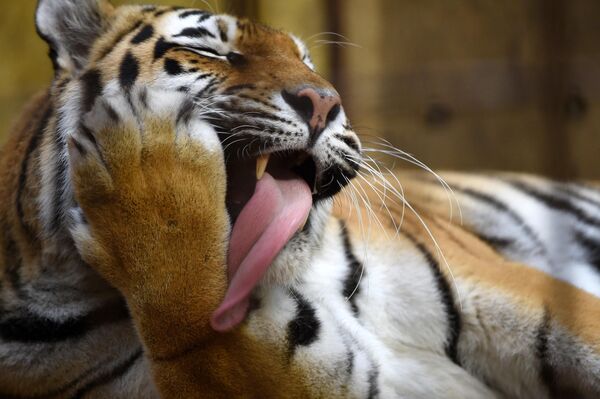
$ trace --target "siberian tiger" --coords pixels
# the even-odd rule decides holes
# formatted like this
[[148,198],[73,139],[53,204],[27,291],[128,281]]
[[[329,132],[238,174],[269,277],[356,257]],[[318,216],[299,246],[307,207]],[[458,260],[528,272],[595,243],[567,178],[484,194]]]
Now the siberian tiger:
[[0,350],[0,398],[209,398],[230,397],[275,398],[459,398],[600,396],[600,279],[598,275],[600,231],[600,192],[590,187],[518,175],[443,175],[461,209],[461,218],[450,218],[448,195],[436,180],[420,173],[397,173],[386,180],[362,160],[360,143],[348,121],[336,90],[315,72],[305,46],[295,37],[246,20],[190,9],[145,6],[113,7],[105,0],[41,0],[35,17],[39,33],[49,44],[56,75],[50,90],[33,100],[1,153]]

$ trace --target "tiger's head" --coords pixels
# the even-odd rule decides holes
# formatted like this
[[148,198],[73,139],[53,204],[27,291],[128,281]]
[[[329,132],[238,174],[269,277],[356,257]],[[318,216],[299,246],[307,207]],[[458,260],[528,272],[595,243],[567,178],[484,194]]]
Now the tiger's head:
[[[232,224],[229,264],[230,279],[239,269],[250,268],[252,276],[238,283],[244,293],[266,272],[267,279],[281,281],[297,275],[298,265],[306,263],[319,240],[332,197],[356,175],[362,146],[347,119],[339,96],[334,87],[316,72],[305,45],[294,36],[245,19],[212,14],[203,10],[152,6],[112,6],[107,0],[40,0],[36,15],[38,34],[48,42],[56,74],[52,92],[59,140],[94,119],[87,117],[99,102],[105,103],[116,120],[125,113],[135,114],[140,107],[157,114],[171,115],[180,124],[197,124],[195,128],[213,131],[226,161],[227,185],[227,207]],[[262,258],[260,266],[245,265],[252,256]],[[267,273],[265,263],[272,264]]]

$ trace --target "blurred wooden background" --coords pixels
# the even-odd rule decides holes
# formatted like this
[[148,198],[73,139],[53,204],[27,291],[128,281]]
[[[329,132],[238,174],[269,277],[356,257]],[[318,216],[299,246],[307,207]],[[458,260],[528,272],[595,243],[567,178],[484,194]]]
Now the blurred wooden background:
[[[355,128],[362,134],[366,147],[383,137],[434,168],[459,169],[499,169],[535,172],[557,177],[600,178],[600,0],[527,0],[500,2],[496,0],[368,0],[165,0],[150,2],[205,8],[247,16],[296,33],[309,43],[320,72],[337,84]],[[36,37],[33,24],[34,0],[23,0],[4,3],[0,20],[2,61],[0,65],[0,139],[7,132],[11,120],[28,96],[45,85],[52,76],[44,44]],[[338,32],[346,38],[320,32]],[[335,45],[328,41],[353,42]],[[136,2],[121,0],[116,4]]]

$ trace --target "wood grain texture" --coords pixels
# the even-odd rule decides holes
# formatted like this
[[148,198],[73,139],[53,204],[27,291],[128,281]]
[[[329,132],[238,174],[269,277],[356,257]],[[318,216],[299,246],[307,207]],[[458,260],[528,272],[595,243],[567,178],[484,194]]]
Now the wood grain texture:
[[[217,12],[230,12],[256,18],[274,26],[287,29],[307,40],[319,70],[325,77],[334,77],[351,118],[368,145],[377,137],[383,137],[435,168],[456,169],[500,169],[540,173],[561,178],[600,178],[600,57],[600,3],[595,0],[526,0],[518,2],[501,2],[486,0],[460,2],[375,0],[367,2],[356,0],[288,0],[284,2],[272,0],[159,0],[152,3],[207,8]],[[0,17],[0,50],[4,56],[0,68],[0,142],[4,141],[13,117],[31,94],[46,86],[52,74],[45,44],[36,36],[33,24],[34,0],[7,2]],[[310,37],[333,27],[360,47],[347,46],[336,49],[317,40],[337,40],[334,36]],[[115,4],[140,3],[145,1],[114,0]],[[331,10],[337,10],[336,18],[332,19]]]
[[345,73],[346,104],[358,130],[369,135],[382,136],[401,148],[413,154],[434,168],[457,169],[500,169],[540,173],[558,178],[600,178],[600,158],[596,155],[600,149],[600,39],[600,3],[593,0],[499,2],[484,0],[475,2],[393,1],[362,2],[351,0],[346,5],[346,33],[359,42],[363,49],[346,51]]

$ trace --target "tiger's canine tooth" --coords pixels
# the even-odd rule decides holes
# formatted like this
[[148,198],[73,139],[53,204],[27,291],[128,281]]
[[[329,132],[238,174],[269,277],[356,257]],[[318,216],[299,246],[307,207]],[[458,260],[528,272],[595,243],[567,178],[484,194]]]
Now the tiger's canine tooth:
[[256,180],[260,180],[263,176],[267,167],[270,156],[270,154],[264,154],[266,155],[261,155],[257,158],[256,165]]

